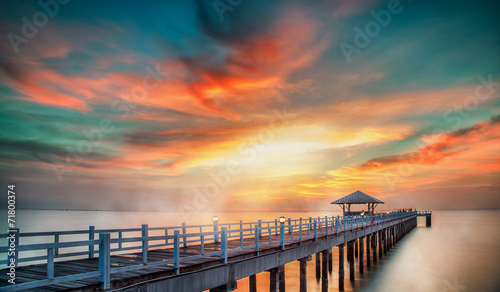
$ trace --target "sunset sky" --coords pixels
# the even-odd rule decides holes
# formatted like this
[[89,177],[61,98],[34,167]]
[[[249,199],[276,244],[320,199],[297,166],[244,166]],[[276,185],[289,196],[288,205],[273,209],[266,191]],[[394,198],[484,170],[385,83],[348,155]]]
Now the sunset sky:
[[3,1],[0,13],[0,121],[1,184],[16,183],[18,208],[55,208],[133,210],[232,210],[243,211],[339,209],[329,202],[359,189],[386,202],[385,208],[414,207],[422,209],[500,208],[500,22],[498,1],[264,1],[250,0],[146,1],[59,1],[43,7],[36,1]]

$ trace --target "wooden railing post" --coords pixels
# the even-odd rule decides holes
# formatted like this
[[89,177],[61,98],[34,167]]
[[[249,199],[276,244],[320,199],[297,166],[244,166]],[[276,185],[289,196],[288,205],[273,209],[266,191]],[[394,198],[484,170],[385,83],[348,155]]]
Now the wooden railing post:
[[285,243],[284,239],[285,233],[285,228],[284,223],[281,223],[280,226],[280,249],[283,250],[285,249]]
[[52,248],[48,248],[47,251],[47,279],[53,279],[54,277],[54,249]]
[[183,235],[183,247],[187,247],[187,236],[185,236],[187,234],[186,229],[186,224],[184,223],[182,223],[182,230],[184,237]]
[[226,227],[222,227],[221,230],[222,234],[221,235],[221,256],[223,263],[227,263],[228,254],[227,237],[227,229]]
[[259,229],[258,237],[261,238],[262,236],[262,220],[258,220],[258,228],[259,226],[258,231]]
[[[89,240],[94,240],[95,238],[94,233],[95,235],[95,226],[89,226]],[[89,252],[88,258],[94,258],[94,245],[92,244],[90,244],[88,248]]]
[[302,244],[302,218],[300,218],[299,225],[299,244]]
[[167,239],[168,235],[168,228],[166,228],[164,229],[165,241],[165,245],[168,245],[168,237]]
[[179,230],[174,230],[174,240],[173,244],[174,252],[173,256],[174,260],[174,264],[175,274],[178,275],[180,271],[180,249]]
[[314,234],[314,241],[318,240],[317,239],[317,222],[315,218],[314,223],[314,230],[313,228]]
[[[218,221],[214,221],[213,224],[213,229],[215,233],[214,236],[214,242],[217,243],[219,242],[218,229]],[[185,228],[185,224],[183,222],[183,228]]]
[[288,218],[288,233],[291,234],[292,234],[292,229],[291,218]]
[[254,238],[255,248],[255,250],[258,254],[259,250],[259,233],[260,235],[259,226],[257,225],[255,225]]
[[142,227],[142,238],[143,236],[142,243],[142,262],[143,264],[147,264],[148,250],[149,246],[149,240],[147,239],[148,235],[148,226],[147,224],[143,224]]
[[338,215],[335,221],[335,233],[338,234],[338,228],[339,222],[339,218]]
[[200,238],[200,254],[203,255],[204,253],[204,235],[201,235]]
[[328,218],[329,217],[325,216],[325,227],[326,237],[328,237]]
[[56,257],[59,253],[59,249],[58,247],[59,239],[59,234],[55,234],[54,236],[54,240],[55,246],[54,250]]
[[240,222],[240,248],[243,248],[243,223],[241,219]]
[[99,246],[99,270],[101,273],[101,275],[98,280],[102,283],[101,286],[102,289],[110,289],[110,233],[100,233],[99,236],[100,243]]
[[[123,238],[123,234],[122,231],[119,231],[118,234],[118,238],[121,239]],[[118,244],[118,248],[120,249],[122,248],[122,244],[121,240]]]

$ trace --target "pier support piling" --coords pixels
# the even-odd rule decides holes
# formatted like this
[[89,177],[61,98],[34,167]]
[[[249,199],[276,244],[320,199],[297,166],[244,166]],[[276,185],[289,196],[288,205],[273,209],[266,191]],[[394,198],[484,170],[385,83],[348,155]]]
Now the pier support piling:
[[377,260],[377,233],[374,233],[372,236],[372,241],[373,257],[373,263],[375,264]]
[[371,237],[369,233],[366,237],[366,244],[367,262],[367,267],[370,267],[371,265]]
[[279,283],[278,272],[278,268],[274,268],[268,271],[270,271],[270,292],[278,292],[279,290]]
[[359,240],[358,242],[359,239],[356,239],[354,242],[354,254],[355,258],[358,258],[359,252],[358,246],[359,242],[358,244]]
[[349,272],[350,272],[349,276],[351,281],[353,281],[355,278],[355,274],[354,255],[354,249],[355,241],[351,241],[347,243],[347,257],[349,265]]
[[285,270],[284,265],[280,265],[278,268],[279,282],[279,292],[285,292]]
[[341,291],[345,290],[344,289],[344,244],[340,244],[342,245],[339,245],[339,284],[338,289]]
[[430,215],[429,215],[427,216],[426,217],[426,227],[430,227],[432,223],[432,219]]
[[331,248],[329,248],[328,258],[329,256],[328,262],[329,268],[329,272],[332,273],[333,269],[333,255],[332,255],[333,253]]
[[359,270],[360,274],[363,274],[364,272],[364,237],[360,237],[362,238],[359,238]]
[[257,286],[256,275],[254,274],[249,277],[249,292],[257,292]]
[[323,251],[322,252],[322,292],[328,292],[328,268],[329,254],[329,250],[325,250]]
[[383,245],[382,238],[382,231],[379,231],[378,234],[378,242],[379,258],[383,257],[382,256],[382,251],[383,253],[382,249]]
[[300,264],[300,292],[306,292],[307,290],[307,258],[303,258],[299,260]]
[[321,265],[320,258],[320,254],[319,252],[315,254],[316,270],[316,279],[319,280],[321,276]]
[[387,235],[387,229],[385,229],[382,231],[383,243],[383,253],[386,254],[387,252],[387,238],[386,233]]

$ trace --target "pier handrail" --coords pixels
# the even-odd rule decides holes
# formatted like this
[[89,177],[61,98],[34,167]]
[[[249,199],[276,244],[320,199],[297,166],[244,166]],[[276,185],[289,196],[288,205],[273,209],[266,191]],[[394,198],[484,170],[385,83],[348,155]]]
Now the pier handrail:
[[[38,280],[2,287],[2,291],[16,291],[89,278],[98,276],[103,288],[109,287],[110,274],[137,270],[149,267],[170,266],[174,268],[176,274],[180,273],[180,263],[191,260],[206,257],[220,256],[222,262],[227,262],[228,256],[232,253],[244,250],[254,250],[258,253],[261,247],[274,246],[284,251],[287,242],[297,242],[301,245],[304,240],[314,240],[331,235],[337,235],[377,225],[393,220],[409,216],[420,215],[421,211],[368,214],[364,216],[328,217],[288,219],[284,224],[275,221],[240,223],[197,225],[185,225],[170,227],[155,227],[151,228],[143,224],[141,228],[115,229],[96,229],[92,226],[87,230],[20,233],[18,229],[10,230],[16,233],[17,238],[53,236],[54,241],[47,243],[26,244],[16,243],[15,250],[24,252],[46,250],[46,255],[27,256],[20,258],[15,258],[15,263],[43,261],[47,264],[47,278],[43,280]],[[99,270],[54,278],[54,263],[58,258],[99,258]],[[116,267],[110,267],[110,256],[122,253],[125,251],[136,251],[142,253],[142,263],[128,266]],[[149,261],[147,256],[149,251],[170,246],[174,251],[172,256],[160,261]],[[191,244],[200,245],[200,254],[180,257],[180,247],[186,247]],[[69,241],[60,241],[62,235],[89,235],[89,240]],[[240,243],[239,247],[229,248],[227,242],[232,239],[239,239]],[[0,253],[9,254],[9,241],[7,246],[0,247]],[[205,253],[205,244],[215,244],[210,253]],[[73,251],[65,252],[65,249],[78,248],[89,249],[82,251]],[[245,244],[244,239],[255,238],[252,245]],[[9,266],[10,256],[0,262]],[[133,235],[126,237],[132,232],[141,233],[140,236]],[[0,235],[6,238],[10,233]],[[162,235],[152,234],[163,231]],[[204,228],[214,229],[204,232]],[[98,252],[94,253],[96,245]],[[97,234],[99,239],[95,239]],[[139,245],[129,245],[135,243]]]

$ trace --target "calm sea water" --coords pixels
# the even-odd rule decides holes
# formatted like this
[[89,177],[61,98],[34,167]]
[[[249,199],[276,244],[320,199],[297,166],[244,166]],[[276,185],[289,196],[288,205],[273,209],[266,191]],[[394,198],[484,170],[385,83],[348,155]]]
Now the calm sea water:
[[[433,211],[432,227],[425,229],[423,219],[419,218],[419,227],[412,231],[389,252],[372,267],[366,268],[363,275],[357,273],[354,281],[349,280],[348,265],[346,261],[346,271],[345,291],[436,291],[440,292],[471,291],[500,291],[500,210],[466,210],[462,211]],[[142,223],[153,227],[179,225],[183,222],[189,224],[210,224],[213,215],[218,215],[221,224],[240,221],[273,220],[282,215],[293,218],[303,218],[323,216],[324,212],[256,212],[196,213],[128,212],[94,211],[61,211],[19,210],[17,214],[17,225],[23,232],[34,231],[88,229],[88,225],[94,225],[97,229],[108,228],[126,228],[139,227]],[[299,283],[299,265],[297,261],[285,265],[286,287],[288,291],[298,291]],[[338,291],[338,249],[333,247],[334,269],[329,277],[330,291]],[[314,260],[308,263],[308,291],[321,291],[320,283],[315,279],[315,266]],[[258,291],[269,291],[269,273],[257,274]],[[248,279],[238,281],[238,291],[248,291]],[[5,230],[6,226],[2,219],[1,229]],[[340,213],[329,212],[329,215],[336,215]]]

